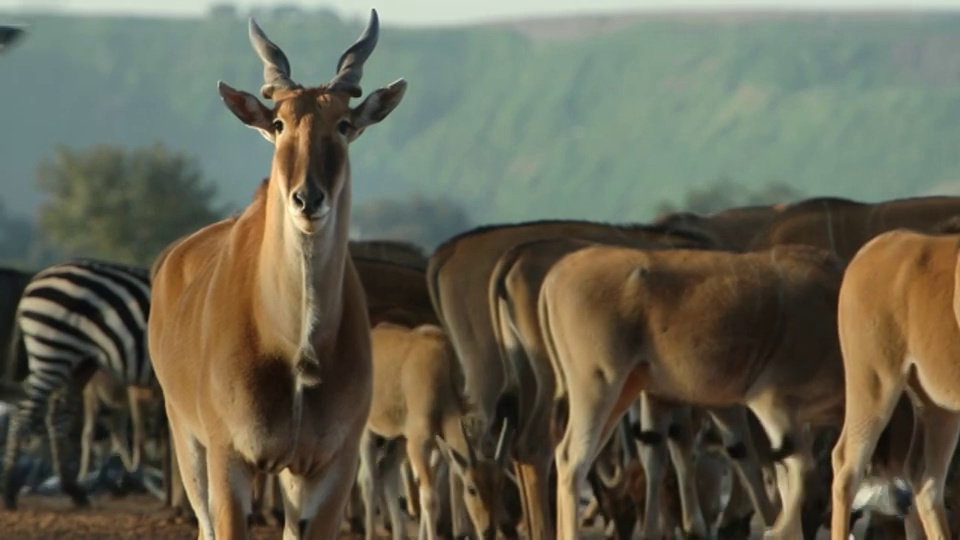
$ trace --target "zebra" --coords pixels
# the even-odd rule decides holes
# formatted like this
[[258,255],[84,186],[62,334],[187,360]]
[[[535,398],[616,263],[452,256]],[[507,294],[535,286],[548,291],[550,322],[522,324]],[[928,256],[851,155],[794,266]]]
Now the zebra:
[[22,335],[27,355],[28,373],[21,386],[15,412],[11,418],[0,481],[4,490],[4,504],[9,509],[15,509],[20,485],[10,473],[18,458],[20,437],[41,419],[45,420],[55,471],[61,480],[62,491],[70,496],[76,506],[89,506],[87,495],[76,480],[76,470],[68,470],[67,456],[77,446],[65,433],[80,415],[83,386],[98,368],[106,370],[124,385],[158,389],[146,343],[146,329],[150,306],[150,278],[148,269],[92,259],[78,259],[48,267],[35,275],[25,288],[17,309],[18,330]]

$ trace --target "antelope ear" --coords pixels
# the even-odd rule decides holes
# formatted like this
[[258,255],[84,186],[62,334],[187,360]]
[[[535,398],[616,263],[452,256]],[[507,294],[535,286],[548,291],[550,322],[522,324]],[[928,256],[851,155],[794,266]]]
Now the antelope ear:
[[352,123],[351,132],[346,135],[352,141],[361,135],[364,129],[385,119],[401,102],[407,87],[407,82],[401,78],[394,82],[369,94],[365,100],[352,110]]
[[218,92],[228,109],[247,126],[256,129],[269,141],[275,142],[276,135],[272,123],[273,112],[265,106],[254,96],[246,92],[232,88],[222,81],[218,81]]

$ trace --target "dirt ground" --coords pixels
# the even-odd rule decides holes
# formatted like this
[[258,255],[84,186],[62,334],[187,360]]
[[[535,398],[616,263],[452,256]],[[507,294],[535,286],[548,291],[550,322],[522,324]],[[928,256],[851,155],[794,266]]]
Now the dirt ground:
[[[14,512],[0,510],[0,540],[98,539],[191,539],[197,539],[197,528],[181,519],[174,520],[169,510],[163,507],[162,502],[150,495],[143,494],[116,498],[105,495],[93,497],[89,508],[76,509],[67,497],[34,496],[22,495],[18,500],[18,510]],[[252,540],[278,540],[283,533],[279,527],[255,526],[252,530]],[[340,539],[361,540],[362,536],[343,532]],[[414,527],[412,523],[407,538],[416,538]],[[601,534],[591,534],[588,538],[602,538]],[[384,534],[381,538],[390,538]]]
[[[173,520],[169,511],[162,506],[162,502],[150,495],[132,495],[121,498],[102,496],[93,498],[89,508],[76,509],[66,497],[44,497],[23,495],[18,500],[19,507],[16,512],[0,511],[0,540],[95,539],[197,539],[197,529],[190,523]],[[275,540],[281,537],[280,527],[257,526],[253,528],[253,540]],[[341,538],[352,539],[361,537],[344,533]]]

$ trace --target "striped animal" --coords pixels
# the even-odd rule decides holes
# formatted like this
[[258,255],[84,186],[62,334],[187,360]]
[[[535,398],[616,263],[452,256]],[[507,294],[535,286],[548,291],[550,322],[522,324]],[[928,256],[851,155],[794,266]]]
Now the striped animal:
[[67,456],[76,455],[76,442],[65,436],[67,428],[80,415],[83,386],[98,368],[106,370],[125,385],[143,387],[157,385],[146,347],[146,328],[150,302],[150,281],[147,269],[91,260],[76,260],[49,267],[36,274],[25,289],[18,306],[17,317],[28,358],[28,373],[20,388],[25,398],[18,400],[9,430],[2,477],[5,507],[14,510],[20,485],[8,472],[18,456],[20,437],[41,417],[45,420],[56,472],[61,479],[62,490],[80,507],[88,504],[87,497],[76,481],[76,468],[69,470]]

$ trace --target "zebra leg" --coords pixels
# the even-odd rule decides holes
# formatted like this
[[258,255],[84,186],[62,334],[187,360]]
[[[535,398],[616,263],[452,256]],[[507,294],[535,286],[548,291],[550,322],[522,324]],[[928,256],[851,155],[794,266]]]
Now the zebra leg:
[[[3,469],[0,475],[0,484],[3,488],[4,500],[4,506],[9,510],[16,510],[17,497],[26,479],[26,474],[15,471],[19,455],[21,438],[34,426],[38,426],[44,412],[50,405],[50,387],[35,374],[30,374],[22,385],[27,398],[17,403],[16,410],[10,417],[3,463]],[[49,446],[43,443],[40,447],[46,450]]]
[[62,491],[71,498],[75,505],[79,507],[89,506],[89,500],[86,493],[77,481],[77,471],[73,460],[69,458],[75,454],[74,436],[73,432],[82,403],[82,390],[78,388],[77,381],[72,381],[56,395],[47,411],[46,422],[55,471],[60,479]]
[[16,412],[10,416],[2,474],[0,478],[4,492],[4,504],[7,510],[16,510],[17,497],[24,480],[23,474],[15,474],[14,469],[18,461],[19,453],[20,438],[25,435],[28,429],[35,420],[40,409],[37,404],[30,400],[25,400],[18,404]]

